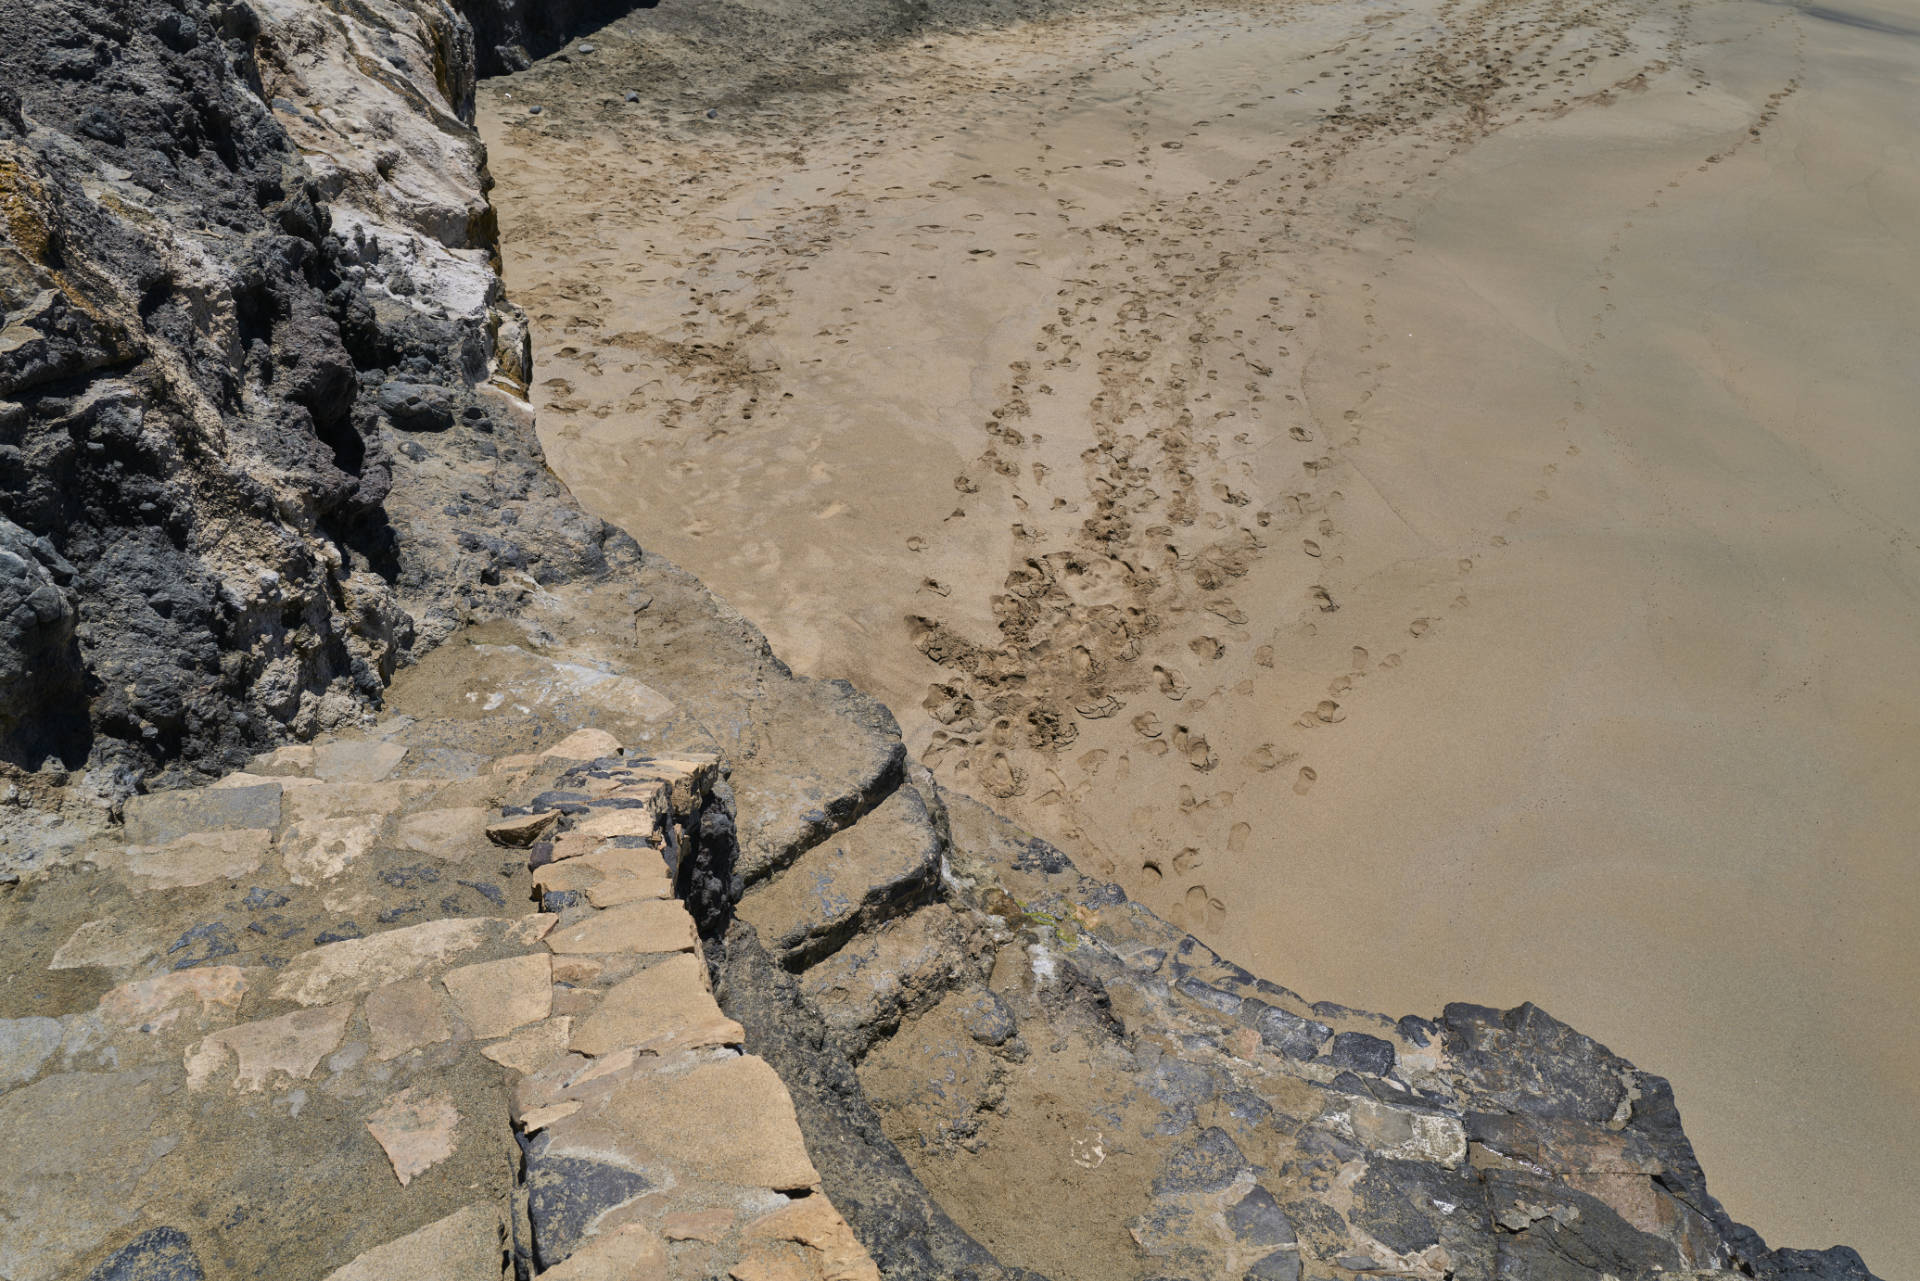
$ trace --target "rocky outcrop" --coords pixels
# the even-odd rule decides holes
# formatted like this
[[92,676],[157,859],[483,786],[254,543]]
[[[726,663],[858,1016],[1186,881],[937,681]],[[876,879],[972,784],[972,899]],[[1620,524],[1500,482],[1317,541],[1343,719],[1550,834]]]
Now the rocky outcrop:
[[637,549],[571,503],[543,466],[520,390],[527,371],[526,329],[500,292],[482,151],[470,128],[474,51],[469,25],[443,3],[44,3],[15,0],[1,7],[0,91],[0,760],[18,768],[88,768],[87,785],[110,804],[140,784],[233,766],[262,745],[353,720],[379,701],[396,668],[467,619],[508,609],[537,584],[602,573]]

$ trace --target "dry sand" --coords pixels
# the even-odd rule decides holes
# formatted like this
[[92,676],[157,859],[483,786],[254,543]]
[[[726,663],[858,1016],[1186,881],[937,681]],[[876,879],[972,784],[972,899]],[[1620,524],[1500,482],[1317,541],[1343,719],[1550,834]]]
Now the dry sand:
[[1920,1254],[1920,962],[1920,660],[1920,10],[1690,2],[1106,5],[895,40],[825,40],[779,8],[672,1],[593,36],[595,47],[482,90],[513,293],[534,316],[542,433],[556,468],[588,505],[708,580],[805,672],[850,678],[885,697],[942,781],[991,801],[1240,961],[1315,996],[1398,1013],[1533,1000],[1672,1080],[1717,1194],[1776,1244],[1854,1243],[1887,1276]]

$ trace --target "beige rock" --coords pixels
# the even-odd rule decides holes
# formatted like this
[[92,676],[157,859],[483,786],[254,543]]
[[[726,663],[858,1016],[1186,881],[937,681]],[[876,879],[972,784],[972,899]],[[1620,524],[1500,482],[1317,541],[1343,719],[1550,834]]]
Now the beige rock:
[[318,782],[308,786],[286,788],[281,802],[287,824],[357,815],[391,815],[435,789],[439,783],[421,780],[378,782]]
[[157,954],[167,941],[163,933],[156,928],[114,919],[101,919],[87,922],[78,927],[52,956],[49,969],[62,970],[97,966],[116,969],[133,966]]
[[674,889],[667,876],[664,864],[657,857],[652,860],[655,865],[654,869],[632,876],[608,877],[586,889],[588,900],[595,907],[605,909],[640,900],[670,898]]
[[347,1265],[327,1275],[324,1281],[429,1281],[494,1281],[499,1276],[503,1231],[498,1210],[472,1204],[443,1219],[360,1255]]
[[125,872],[136,890],[151,891],[190,887],[221,880],[231,880],[248,875],[263,864],[272,844],[272,831],[261,829],[238,829],[187,834],[161,847],[130,846],[126,851]]
[[489,768],[491,773],[515,773],[537,769],[553,763],[540,753],[524,753],[504,756],[496,759]]
[[248,985],[243,969],[235,966],[210,966],[164,974],[153,978],[121,985],[104,994],[96,1010],[100,1018],[110,1024],[156,1033],[171,1027],[193,1005],[198,1023],[229,1022],[237,1011]]
[[372,1053],[375,1059],[385,1061],[416,1049],[448,1039],[452,1033],[440,997],[426,979],[410,979],[384,985],[368,994],[364,1009],[369,1028]]
[[551,959],[545,951],[453,969],[442,979],[460,1014],[475,1037],[482,1039],[503,1036],[526,1024],[547,1019],[552,1006]]
[[284,967],[271,993],[275,998],[292,1000],[303,1005],[321,1005],[366,993],[387,983],[414,976],[501,935],[507,927],[519,924],[492,917],[432,921],[359,939],[329,944],[301,953]]
[[690,1240],[713,1244],[721,1240],[735,1222],[735,1214],[726,1210],[706,1210],[702,1211],[686,1211],[667,1215],[660,1223],[661,1234],[669,1241]]
[[487,837],[497,845],[509,848],[527,848],[542,837],[560,819],[559,811],[553,810],[542,813],[512,816],[491,823],[485,829]]
[[288,826],[281,840],[281,862],[295,885],[312,886],[339,876],[356,861],[372,851],[377,842],[384,819],[379,815],[348,815],[304,820]]
[[411,1087],[394,1096],[367,1120],[366,1127],[386,1153],[401,1185],[405,1186],[416,1176],[452,1155],[456,1148],[455,1133],[460,1116],[449,1099],[427,1093],[419,1087]]
[[574,834],[593,838],[640,837],[652,841],[663,840],[662,829],[665,810],[665,796],[663,788],[657,799],[661,802],[658,807],[609,809],[597,811],[590,815],[576,818],[572,830]]
[[555,988],[552,1009],[555,1014],[579,1016],[592,1012],[600,1003],[601,993],[595,990],[569,987]]
[[697,935],[692,918],[677,900],[644,900],[609,908],[578,924],[554,931],[546,941],[553,952],[562,954],[590,954],[692,951],[697,945]]
[[732,1281],[878,1281],[880,1272],[845,1222],[823,1194],[804,1197],[747,1225],[742,1231],[742,1259],[728,1274]]
[[249,764],[250,772],[262,776],[287,776],[312,774],[316,750],[309,744],[295,744],[281,747],[254,758]]
[[374,782],[386,779],[404,758],[408,750],[404,745],[385,741],[343,740],[320,745],[315,748],[311,773],[328,782]]
[[537,913],[514,920],[507,928],[507,938],[511,942],[530,947],[544,940],[558,922],[558,914],[546,913]]
[[547,758],[583,762],[618,755],[622,749],[621,741],[607,731],[591,728],[584,728],[569,735],[540,754]]
[[740,1045],[744,1039],[743,1028],[721,1012],[709,988],[705,962],[692,953],[667,958],[612,987],[594,1012],[578,1022],[569,1045],[575,1052],[596,1057],[625,1047],[662,1054],[670,1050]]
[[655,1232],[639,1224],[626,1224],[606,1232],[589,1237],[562,1263],[540,1273],[541,1281],[664,1281],[670,1276],[665,1242]]
[[790,1098],[773,1069],[758,1057],[734,1057],[701,1063],[684,1072],[662,1073],[634,1067],[606,1084],[590,1083],[590,1073],[581,1073],[575,1080],[592,1095],[580,1110],[547,1126],[551,1153],[626,1153],[634,1162],[667,1161],[684,1173],[685,1178],[783,1191],[813,1188],[819,1179],[807,1155]]
[[518,1119],[522,1130],[529,1134],[535,1133],[556,1121],[579,1110],[582,1104],[576,1101],[569,1101],[546,1107],[536,1108],[527,1112]]
[[477,806],[428,810],[405,817],[396,825],[394,844],[409,851],[444,858],[455,858],[486,849],[486,831],[492,812]]
[[208,1088],[232,1061],[237,1061],[236,1088],[258,1092],[278,1073],[296,1081],[308,1078],[323,1057],[339,1046],[354,1008],[350,1002],[331,1006],[297,1011],[277,1018],[241,1024],[211,1034],[188,1050],[185,1062],[188,1086],[196,1090]]
[[567,1051],[573,1019],[565,1016],[551,1018],[522,1029],[509,1038],[482,1047],[482,1055],[514,1071],[526,1074],[538,1071]]
[[574,859],[591,854],[603,848],[606,843],[604,839],[575,832],[565,832],[554,838],[552,858],[555,862]]

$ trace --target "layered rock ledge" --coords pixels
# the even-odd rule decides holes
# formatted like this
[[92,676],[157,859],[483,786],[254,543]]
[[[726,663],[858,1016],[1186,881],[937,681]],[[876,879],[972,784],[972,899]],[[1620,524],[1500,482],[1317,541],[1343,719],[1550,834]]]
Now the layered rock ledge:
[[358,0],[10,2],[0,54],[0,748],[8,768],[0,899],[0,1151],[13,1177],[0,1211],[0,1279],[118,1281],[195,1278],[1025,1277],[1045,1258],[1108,1277],[1867,1278],[1852,1250],[1772,1250],[1713,1200],[1665,1084],[1531,1006],[1394,1019],[1305,998],[1237,967],[1036,840],[909,766],[890,713],[849,686],[795,677],[751,626],[687,576],[582,511],[545,468],[523,395],[533,355],[499,280],[484,155],[471,129],[473,76],[564,37],[586,8]]

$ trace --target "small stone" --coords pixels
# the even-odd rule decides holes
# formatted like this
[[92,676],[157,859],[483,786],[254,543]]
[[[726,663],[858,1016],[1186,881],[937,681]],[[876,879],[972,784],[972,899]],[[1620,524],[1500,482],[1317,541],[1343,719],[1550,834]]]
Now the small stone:
[[373,1057],[383,1062],[416,1049],[448,1039],[453,1034],[440,999],[427,980],[411,979],[385,985],[368,994],[364,1009],[369,1028]]
[[550,811],[541,813],[512,816],[491,823],[485,828],[488,839],[497,845],[509,848],[528,848],[552,827],[560,817],[559,811]]
[[640,95],[636,92],[628,92],[625,96],[625,101],[629,103],[637,103],[640,99]]
[[499,1275],[503,1236],[498,1211],[472,1204],[443,1219],[361,1255],[347,1265],[327,1275],[324,1281],[391,1281],[402,1277],[409,1281],[467,1281]]
[[404,1187],[416,1176],[453,1154],[459,1116],[451,1101],[443,1097],[428,1094],[418,1087],[411,1087],[396,1095],[366,1121],[367,1128],[386,1153],[400,1183]]
[[991,1047],[1003,1045],[1015,1035],[1018,1025],[1010,1008],[998,995],[989,991],[982,994],[961,1013],[962,1025],[976,1042]]
[[693,951],[699,942],[692,918],[678,900],[644,900],[624,904],[601,911],[581,923],[554,931],[546,938],[551,951],[562,954],[640,953]]
[[543,111],[543,107],[539,105],[533,105],[528,108],[529,115],[540,115]]
[[442,980],[474,1037],[481,1039],[503,1036],[524,1025],[548,1018],[552,1001],[551,960],[545,952],[471,965],[449,971]]
[[296,1081],[309,1078],[322,1058],[339,1046],[354,1008],[349,1002],[333,1006],[301,1010],[277,1018],[242,1024],[211,1034],[189,1050],[185,1059],[189,1089],[207,1089],[216,1074],[223,1074],[230,1060],[237,1060],[236,1088],[258,1092],[278,1073]]
[[1295,1244],[1296,1238],[1291,1222],[1270,1192],[1257,1184],[1248,1194],[1226,1212],[1226,1221],[1238,1240],[1247,1245],[1257,1247]]

